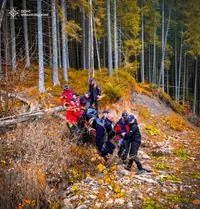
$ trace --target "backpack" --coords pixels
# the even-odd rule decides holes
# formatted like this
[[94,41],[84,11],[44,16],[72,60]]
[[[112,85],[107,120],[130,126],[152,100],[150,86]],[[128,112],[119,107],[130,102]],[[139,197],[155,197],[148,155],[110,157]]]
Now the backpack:
[[90,120],[92,118],[96,119],[98,115],[97,112],[97,110],[93,108],[89,108],[86,110],[86,114],[87,120]]

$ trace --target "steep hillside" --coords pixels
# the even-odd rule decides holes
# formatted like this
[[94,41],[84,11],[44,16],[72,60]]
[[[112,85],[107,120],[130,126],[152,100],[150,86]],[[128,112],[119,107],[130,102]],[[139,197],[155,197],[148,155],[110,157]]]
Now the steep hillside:
[[[95,147],[94,139],[90,139],[86,144],[77,145],[75,139],[69,139],[69,132],[65,121],[46,114],[42,119],[26,123],[21,123],[14,127],[1,131],[0,140],[0,159],[1,169],[0,181],[1,185],[0,198],[0,208],[44,208],[61,208],[65,209],[74,208],[141,208],[145,209],[154,208],[199,208],[200,202],[199,190],[200,176],[199,150],[200,144],[200,129],[190,124],[180,115],[172,110],[169,106],[175,107],[171,99],[167,103],[161,101],[162,97],[157,92],[153,93],[143,86],[138,85],[124,72],[118,76],[111,78],[104,76],[103,79],[98,79],[106,95],[101,102],[101,110],[105,108],[109,109],[113,112],[115,121],[119,118],[123,110],[134,114],[138,120],[142,135],[142,146],[139,152],[139,156],[145,168],[149,168],[153,171],[139,176],[135,175],[137,167],[133,166],[131,171],[125,170],[117,157],[113,158],[111,166],[106,166],[105,162],[98,154]],[[31,104],[17,106],[17,111],[26,111],[25,107],[30,110],[49,108],[59,104],[59,99],[62,89],[58,87],[48,86],[47,94],[41,95],[34,88],[27,85],[18,86],[16,94],[26,99]],[[81,94],[87,90],[87,80],[76,80],[76,75],[73,70],[70,75],[70,85]],[[128,83],[122,79],[129,79]],[[86,72],[82,72],[84,77]],[[179,106],[178,110],[182,110]]]

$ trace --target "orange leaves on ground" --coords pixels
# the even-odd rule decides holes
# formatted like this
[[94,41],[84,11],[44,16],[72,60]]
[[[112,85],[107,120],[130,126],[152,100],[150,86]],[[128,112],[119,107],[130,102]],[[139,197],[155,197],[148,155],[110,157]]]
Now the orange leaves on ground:
[[139,113],[139,115],[142,119],[146,120],[150,118],[150,113],[148,109],[149,108],[147,108],[142,105],[137,105],[137,109]]
[[45,173],[40,170],[39,169],[37,176],[38,182],[41,188],[41,189],[45,189],[46,185],[46,177]]
[[35,208],[36,202],[35,200],[27,199],[29,198],[24,198],[20,204],[19,204],[17,208],[20,209],[31,208],[29,209]]
[[105,199],[106,195],[106,190],[104,188],[100,188],[97,195],[97,199],[101,200]]
[[200,205],[200,199],[196,199],[192,201],[192,204],[199,205]]
[[153,92],[150,92],[150,84],[145,83],[141,83],[137,85],[135,89],[137,93],[140,93],[148,96],[152,98],[153,97],[155,96],[151,93]]
[[190,125],[180,116],[174,113],[170,114],[172,115],[168,115],[170,116],[166,118],[162,118],[162,121],[166,124],[170,126],[170,128],[176,131],[192,130],[190,129],[192,128],[188,126]]

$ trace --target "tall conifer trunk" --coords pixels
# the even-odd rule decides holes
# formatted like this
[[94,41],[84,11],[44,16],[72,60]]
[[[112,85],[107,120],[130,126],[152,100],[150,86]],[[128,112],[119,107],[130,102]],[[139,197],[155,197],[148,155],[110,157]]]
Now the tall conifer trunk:
[[[144,75],[144,17],[143,12],[142,10],[142,14],[141,18],[142,22],[141,27],[141,34],[142,46],[141,61],[141,82],[144,82],[144,78],[145,80]],[[144,6],[144,2],[142,0],[142,8]]]
[[110,12],[110,0],[107,0],[107,30],[108,46],[108,69],[109,75],[112,75],[113,73],[112,56],[112,44],[111,31],[111,27]]
[[60,83],[58,77],[58,55],[57,38],[57,29],[56,22],[57,24],[56,19],[56,13],[55,0],[52,0],[52,37],[53,53],[53,81],[54,85],[59,85]]
[[[26,65],[26,67],[30,67],[30,63],[29,48],[29,44],[28,33],[27,22],[27,18],[25,15],[23,18],[23,24],[24,28],[23,26],[24,31],[24,35],[25,49]],[[26,0],[23,0],[23,10],[26,10]]]
[[38,18],[37,16],[38,20],[38,48],[39,64],[39,90],[42,94],[45,90],[44,83],[44,75],[43,58],[43,41],[42,24],[42,18],[41,13],[42,15],[41,2],[43,0],[37,0],[37,8]]
[[[11,24],[10,22],[11,32],[11,39],[12,51],[11,49],[12,55],[12,70],[15,71],[16,69],[16,63],[17,65],[16,60],[16,46],[15,31],[15,19],[16,18],[12,17],[10,19]],[[14,7],[13,2],[13,0],[10,0],[10,9],[11,11]]]
[[62,11],[63,13],[63,18],[61,23],[62,29],[62,61],[63,73],[63,77],[64,81],[67,81],[68,79],[68,71],[67,73],[68,65],[67,61],[68,53],[67,46],[68,42],[67,44],[67,39],[65,29],[66,23],[67,25],[66,16],[66,5],[65,0],[61,0]]
[[118,57],[118,32],[117,17],[117,0],[114,0],[114,50],[115,60],[114,65],[115,63],[115,69],[119,68],[118,67],[118,62],[119,64]]
[[196,114],[197,100],[197,88],[198,76],[197,78],[198,72],[198,59],[196,59],[195,72],[195,78],[194,89],[193,104],[193,114]]

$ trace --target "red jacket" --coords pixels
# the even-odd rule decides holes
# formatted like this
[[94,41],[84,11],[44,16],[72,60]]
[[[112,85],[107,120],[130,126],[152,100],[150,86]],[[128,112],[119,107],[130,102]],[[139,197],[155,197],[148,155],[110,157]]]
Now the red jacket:
[[74,92],[73,90],[69,89],[67,90],[62,93],[61,100],[61,104],[62,106],[67,105],[69,105],[71,99],[72,99]]
[[78,101],[70,100],[69,105],[68,103],[68,107],[66,111],[66,119],[69,123],[76,124],[77,124],[79,119],[83,113],[80,109],[80,106]]
[[129,132],[130,128],[127,122],[124,123],[121,118],[116,124],[114,128],[115,134],[116,132],[116,137],[115,138],[117,141],[121,138],[123,138],[121,134],[124,132],[126,133]]

